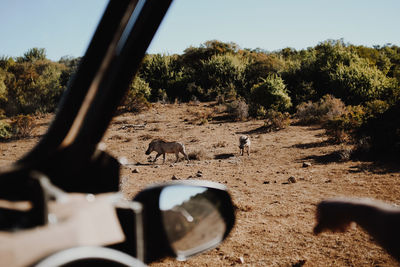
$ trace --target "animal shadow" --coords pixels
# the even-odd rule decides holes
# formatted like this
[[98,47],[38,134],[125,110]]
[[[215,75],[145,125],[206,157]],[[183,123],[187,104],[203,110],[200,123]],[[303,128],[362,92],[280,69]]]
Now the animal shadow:
[[218,154],[214,156],[214,159],[226,159],[236,156],[232,153],[221,153],[223,154]]
[[236,132],[236,134],[244,134],[248,135],[257,134],[261,134],[268,133],[272,131],[271,127],[267,126],[262,126],[260,127],[259,127],[255,129],[250,130],[248,131]]
[[293,148],[307,149],[312,148],[324,147],[330,145],[331,143],[327,140],[321,142],[319,142],[321,141],[308,143],[302,144],[297,144],[290,146]]
[[134,164],[125,164],[128,165],[143,166],[150,166],[155,164],[151,162],[147,163],[144,163],[138,162]]
[[350,152],[346,150],[337,150],[339,151],[334,151],[331,153],[324,155],[316,155],[308,156],[301,159],[307,161],[311,160],[317,163],[322,164],[327,164],[334,163],[343,162],[347,161],[351,159],[351,152]]

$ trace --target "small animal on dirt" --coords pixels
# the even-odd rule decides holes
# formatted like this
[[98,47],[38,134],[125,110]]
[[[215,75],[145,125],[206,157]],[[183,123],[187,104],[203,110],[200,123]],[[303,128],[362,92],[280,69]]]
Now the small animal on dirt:
[[245,135],[243,135],[239,137],[239,141],[240,155],[242,155],[243,156],[245,148],[247,148],[247,153],[249,157],[250,153],[250,148],[251,142],[249,136]]
[[174,153],[176,157],[176,162],[180,161],[179,160],[179,153],[183,154],[185,159],[189,162],[189,158],[185,150],[185,147],[183,143],[174,141],[172,142],[168,142],[162,139],[154,139],[149,143],[147,151],[144,153],[148,156],[151,152],[156,151],[157,153],[153,161],[154,164],[160,155],[163,155],[163,165],[165,162],[165,154],[168,153]]

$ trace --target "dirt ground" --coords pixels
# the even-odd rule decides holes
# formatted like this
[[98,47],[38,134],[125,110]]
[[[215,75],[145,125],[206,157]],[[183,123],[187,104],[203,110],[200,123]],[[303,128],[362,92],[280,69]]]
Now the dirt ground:
[[[211,103],[203,103],[198,105],[176,104],[156,104],[148,111],[137,115],[125,114],[115,117],[103,140],[107,151],[126,162],[121,171],[121,191],[131,199],[138,191],[155,182],[169,181],[174,176],[179,179],[199,179],[196,174],[201,171],[203,179],[226,184],[236,207],[236,224],[229,237],[219,247],[183,262],[168,258],[151,266],[362,266],[399,266],[396,262],[374,243],[367,234],[357,227],[342,234],[324,233],[318,236],[313,235],[312,230],[315,223],[315,205],[322,199],[339,196],[364,197],[373,198],[400,205],[400,174],[397,168],[381,166],[368,162],[342,161],[338,152],[346,147],[329,143],[322,129],[317,126],[292,126],[276,132],[264,132],[259,130],[264,121],[253,120],[242,122],[227,121],[222,108]],[[200,160],[174,162],[175,155],[167,155],[166,163],[162,165],[162,157],[153,165],[148,165],[148,156],[144,153],[150,140],[157,137],[184,142],[188,153],[199,155]],[[35,144],[48,125],[50,115],[39,120],[35,131],[36,137],[12,142],[0,143],[0,167],[9,164],[19,158]],[[252,142],[251,156],[239,156],[238,137],[242,134],[248,134]],[[294,177],[295,183],[288,183],[289,177]],[[309,167],[303,167],[304,162],[311,163]]]

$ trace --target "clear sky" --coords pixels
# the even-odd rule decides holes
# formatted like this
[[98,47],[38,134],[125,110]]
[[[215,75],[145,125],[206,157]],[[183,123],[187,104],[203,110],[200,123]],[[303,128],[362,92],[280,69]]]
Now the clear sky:
[[[391,43],[400,46],[400,0],[392,0],[258,0],[174,0],[172,5],[149,49],[148,53],[181,53],[189,46],[197,47],[206,41],[215,39],[225,42],[234,42],[243,48],[259,48],[272,51],[288,47],[299,49],[315,46],[320,42],[329,39],[342,39],[351,44],[370,46]],[[75,57],[83,55],[91,37],[108,1],[104,0],[0,0],[0,56],[21,56],[30,48],[37,47],[46,49],[48,58],[56,60],[65,55]]]

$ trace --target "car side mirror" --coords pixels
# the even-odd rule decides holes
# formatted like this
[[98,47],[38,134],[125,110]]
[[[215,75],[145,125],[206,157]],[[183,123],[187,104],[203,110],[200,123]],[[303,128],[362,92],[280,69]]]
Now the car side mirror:
[[234,214],[234,210],[231,198],[224,185],[217,183],[207,181],[193,180],[187,180],[183,181],[176,181],[152,186],[140,192],[133,200],[139,202],[143,205],[143,237],[145,245],[145,262],[149,263],[167,256],[175,257],[179,260],[183,260],[207,250],[215,247],[227,237],[233,227],[235,218]]

